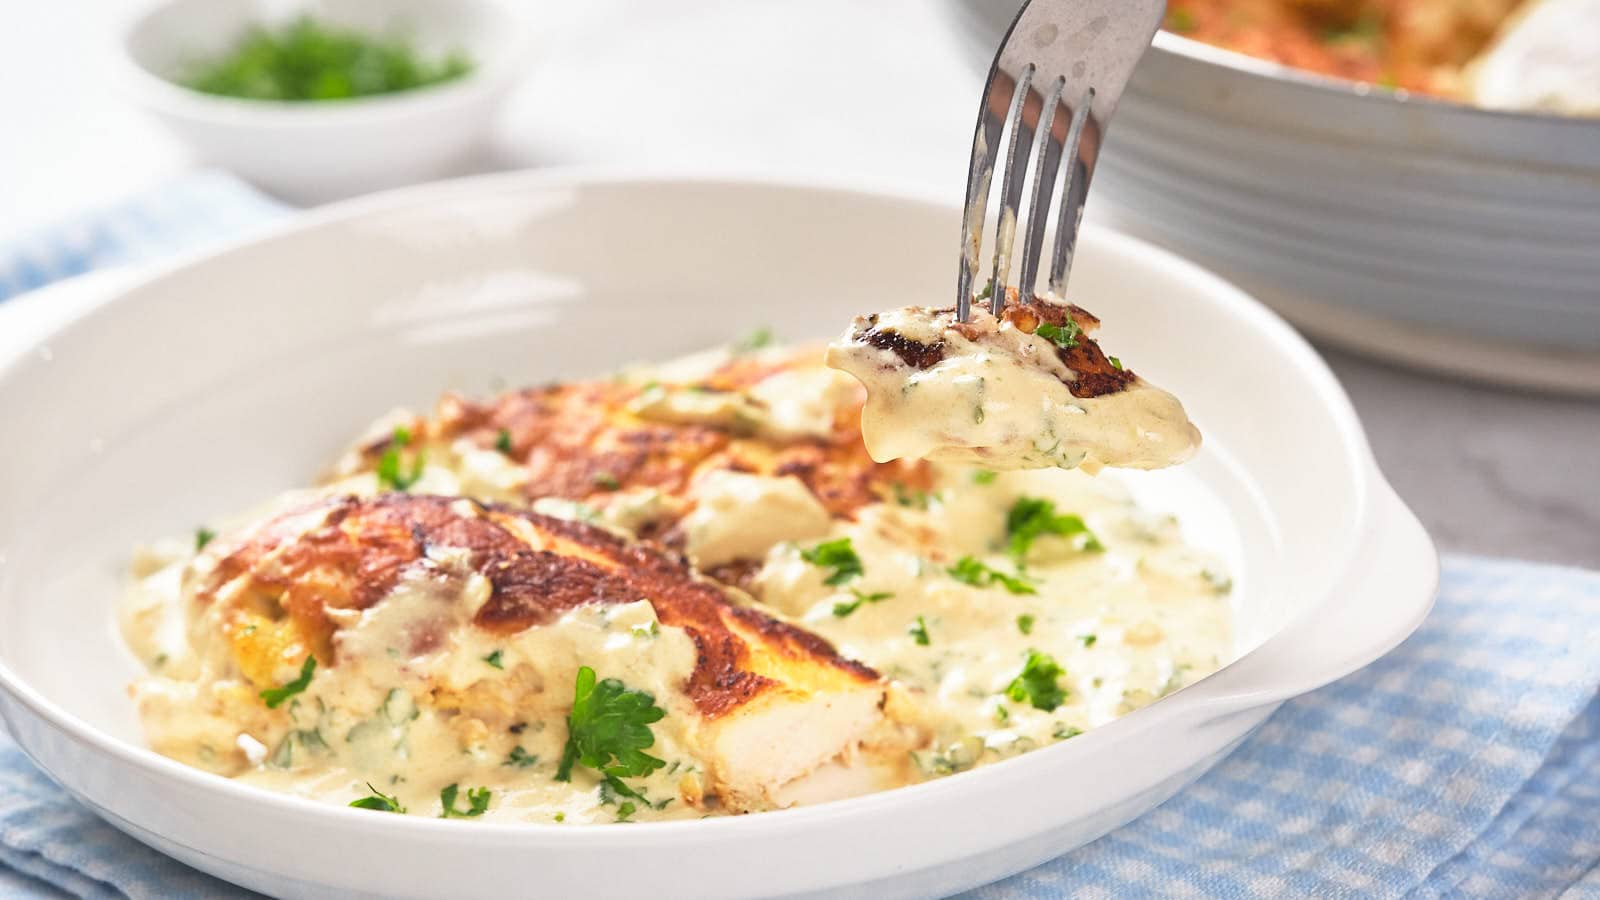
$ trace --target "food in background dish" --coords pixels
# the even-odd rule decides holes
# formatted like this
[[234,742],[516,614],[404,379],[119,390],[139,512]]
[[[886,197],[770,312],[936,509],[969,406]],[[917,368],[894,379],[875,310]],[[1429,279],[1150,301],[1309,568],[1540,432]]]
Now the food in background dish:
[[1040,299],[1018,304],[1014,294],[998,318],[985,309],[974,309],[968,322],[957,321],[955,310],[913,307],[856,318],[847,334],[828,348],[827,364],[855,376],[868,390],[861,428],[866,447],[875,460],[914,459],[980,464],[993,469],[1118,467],[1152,469],[1179,464],[1194,454],[1201,439],[1176,397],[1143,381],[1115,357],[1107,357],[1090,335],[1100,322],[1083,308]]
[[1581,115],[1595,115],[1595,36],[1600,33],[1600,5],[1592,0],[1425,0],[1173,0],[1166,21],[1167,30],[1211,44],[1320,74],[1509,109],[1542,110]]
[[353,98],[407,91],[455,80],[470,72],[473,64],[461,51],[434,57],[422,53],[409,39],[389,36],[373,36],[303,16],[281,26],[254,26],[223,54],[190,63],[177,79],[180,84],[204,93],[251,100],[286,101],[321,101]]
[[776,349],[757,341],[603,379],[515,391],[482,402],[447,394],[432,416],[388,415],[313,489],[290,492],[257,511],[141,553],[122,613],[125,638],[150,671],[132,689],[151,743],[168,756],[267,788],[384,813],[543,822],[643,821],[775,809],[940,777],[1079,735],[1210,673],[1233,656],[1231,586],[1223,562],[1189,544],[1174,519],[1140,508],[1116,478],[1055,469],[1003,472],[950,463],[871,461],[858,432],[864,391],[851,377],[822,366],[820,349]]

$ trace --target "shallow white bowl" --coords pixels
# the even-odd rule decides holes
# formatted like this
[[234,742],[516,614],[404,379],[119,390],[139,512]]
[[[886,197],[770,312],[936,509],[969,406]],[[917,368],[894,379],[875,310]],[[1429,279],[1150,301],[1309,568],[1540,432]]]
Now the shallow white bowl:
[[0,421],[7,422],[8,465],[0,468],[0,712],[22,747],[70,791],[128,833],[211,873],[276,895],[519,896],[742,896],[844,892],[875,896],[943,895],[1027,868],[1096,837],[1164,800],[1245,738],[1280,702],[1359,668],[1404,639],[1430,607],[1437,561],[1427,536],[1379,474],[1348,401],[1316,354],[1276,317],[1228,284],[1160,250],[1104,230],[1085,231],[1072,283],[1078,300],[1104,316],[1107,346],[1183,398],[1207,437],[1199,458],[1178,470],[1132,479],[1133,486],[1184,515],[1195,539],[1234,557],[1243,656],[1217,674],[1085,736],[972,772],[905,789],[816,807],[744,817],[621,826],[465,823],[380,815],[271,794],[184,767],[145,750],[124,687],[137,670],[110,625],[131,547],[308,480],[369,418],[398,402],[423,407],[447,386],[482,392],[494,385],[598,374],[622,362],[703,348],[765,324],[790,340],[830,336],[860,311],[948,296],[959,208],[941,199],[799,182],[589,176],[558,172],[496,176],[406,190],[318,212],[267,237],[157,273],[59,327],[35,350],[0,362]]
[[[1101,220],[1175,250],[1242,285],[1318,338],[1406,362],[1540,386],[1600,392],[1600,126],[1600,119],[1487,110],[1323,77],[1161,32],[1129,84],[1108,138],[1091,203]],[[986,69],[1018,0],[950,0],[952,19],[966,41],[972,64]],[[1427,331],[1421,341],[1397,341],[1366,325],[1376,317]],[[1506,348],[1520,346],[1557,355],[1563,366],[1505,360]],[[1432,340],[1474,339],[1451,352],[1434,352]],[[1358,323],[1340,322],[1338,311],[1359,313]]]
[[[291,202],[315,203],[436,177],[462,162],[485,136],[503,94],[525,68],[527,48],[521,12],[507,0],[306,0],[287,3],[268,0],[156,0],[129,19],[120,36],[112,76],[117,87],[195,149],[205,161],[223,166]],[[428,57],[461,49],[474,60],[474,70],[458,80],[422,89],[348,100],[307,102],[254,101],[207,95],[172,82],[189,63],[226,51],[250,25],[286,19],[305,11],[319,20],[375,34],[403,33]]]

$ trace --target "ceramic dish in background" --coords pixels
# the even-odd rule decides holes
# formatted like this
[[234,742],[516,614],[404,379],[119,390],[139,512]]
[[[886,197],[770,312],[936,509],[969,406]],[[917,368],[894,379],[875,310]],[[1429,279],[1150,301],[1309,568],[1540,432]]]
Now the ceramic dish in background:
[[[1600,119],[1483,110],[1451,102],[1401,95],[1303,72],[1162,32],[1128,86],[1096,177],[1094,213],[1101,220],[1175,250],[1239,283],[1318,338],[1406,363],[1527,386],[1600,393]],[[950,0],[951,20],[965,38],[973,64],[985,67],[1017,4],[1014,0]],[[1396,340],[1380,328],[1385,321],[1400,323],[1421,342]]]
[[[502,96],[525,68],[526,44],[521,10],[507,0],[317,0],[285,4],[258,0],[157,0],[129,19],[120,35],[112,75],[116,86],[188,144],[206,161],[221,165],[289,201],[315,203],[440,176],[463,162],[486,136]],[[459,50],[469,55],[475,67],[463,77],[441,84],[383,95],[328,101],[260,101],[203,94],[170,81],[189,62],[224,52],[253,24],[282,21],[304,11],[322,22],[374,34],[401,34],[414,42],[419,52],[431,57]]]
[[1150,245],[1093,227],[1084,232],[1072,281],[1079,300],[1105,317],[1104,340],[1154,381],[1175,390],[1207,436],[1199,457],[1175,471],[1127,474],[1134,490],[1187,522],[1189,539],[1232,559],[1242,657],[1212,676],[1081,737],[950,778],[835,803],[751,816],[617,826],[473,823],[375,814],[266,792],[186,767],[145,749],[125,686],[139,669],[110,624],[132,546],[309,480],[373,415],[401,402],[423,409],[446,387],[482,393],[500,385],[596,375],[629,360],[672,357],[766,325],[788,340],[829,338],[860,311],[949,296],[955,202],[802,182],[610,177],[554,172],[511,174],[409,189],[318,211],[268,236],[151,274],[44,335],[40,349],[0,362],[0,419],[13,424],[0,477],[0,713],[25,751],[70,791],[121,829],[203,870],[274,895],[513,896],[534,890],[554,896],[942,895],[1026,869],[1106,832],[1167,798],[1241,742],[1280,702],[1364,666],[1408,635],[1430,607],[1437,561],[1428,537],[1378,472],[1349,402],[1315,353],[1281,321],[1228,284]]

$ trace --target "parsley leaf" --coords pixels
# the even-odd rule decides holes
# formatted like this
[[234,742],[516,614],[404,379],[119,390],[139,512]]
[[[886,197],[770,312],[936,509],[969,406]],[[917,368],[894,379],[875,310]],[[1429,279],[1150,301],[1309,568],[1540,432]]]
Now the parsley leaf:
[[440,818],[471,818],[480,816],[487,810],[491,797],[491,792],[486,786],[468,790],[466,795],[470,807],[464,811],[455,809],[459,788],[454,782],[441,790],[440,797],[443,809]]
[[1080,635],[1079,638],[1085,648],[1091,648],[1097,641],[1097,635],[1091,633],[1089,634]]
[[494,447],[500,452],[504,454],[509,455],[513,453],[513,444],[511,434],[508,429],[502,428],[498,432]]
[[916,644],[923,646],[927,646],[931,643],[927,628],[923,615],[919,615],[913,624],[907,627],[907,631],[912,637]]
[[1053,711],[1065,701],[1068,692],[1059,686],[1057,680],[1065,672],[1052,657],[1036,650],[1030,650],[1023,669],[1006,688],[1005,695],[1017,702],[1027,701],[1035,708],[1046,711]]
[[306,690],[312,679],[317,663],[314,656],[308,655],[303,663],[299,676],[295,679],[281,687],[262,690],[259,695],[268,708],[276,708],[289,698]]
[[852,589],[851,593],[855,598],[851,601],[835,602],[832,609],[833,615],[837,617],[845,617],[853,613],[864,603],[876,603],[890,598],[894,595],[890,592],[876,592],[868,594]]
[[216,532],[208,528],[202,527],[195,532],[195,551],[198,552],[204,549],[216,536]]
[[422,477],[425,461],[425,454],[419,452],[415,455],[409,472],[402,472],[401,451],[411,443],[412,436],[409,430],[403,426],[396,426],[388,447],[381,457],[376,469],[376,474],[380,488],[398,491],[406,491]]
[[1035,588],[1020,576],[1011,576],[990,567],[971,556],[963,556],[956,564],[946,570],[949,575],[959,581],[977,587],[987,587],[998,583],[1012,594],[1036,594]]
[[631,801],[623,801],[618,807],[615,821],[620,822],[626,822],[636,811],[636,805]]
[[525,768],[537,764],[539,757],[535,754],[530,754],[520,745],[516,745],[511,751],[503,765],[520,768]]
[[1078,337],[1083,333],[1081,328],[1072,318],[1067,318],[1062,326],[1055,326],[1045,322],[1037,326],[1034,333],[1049,340],[1064,349],[1075,349],[1078,345]]
[[1023,614],[1016,617],[1016,625],[1020,633],[1024,635],[1030,635],[1036,620],[1034,616],[1029,614]]
[[1120,371],[1124,371],[1124,366],[1120,359],[1115,356],[1108,356],[1108,360],[1114,368]]
[[570,782],[572,766],[579,764],[601,773],[610,788],[628,796],[645,799],[619,780],[625,777],[643,777],[664,766],[665,761],[642,752],[655,743],[649,726],[665,717],[665,711],[655,705],[653,696],[647,692],[628,689],[620,680],[608,678],[599,682],[593,668],[582,666],[576,675],[574,704],[568,719],[569,735],[555,779]]
[[1021,497],[1013,505],[1007,515],[1006,527],[1008,553],[1020,564],[1037,537],[1048,534],[1068,537],[1083,536],[1077,541],[1081,550],[1095,552],[1104,551],[1104,546],[1079,516],[1070,514],[1057,514],[1053,501],[1030,497]]
[[735,355],[744,355],[768,347],[774,343],[774,335],[771,329],[767,327],[762,327],[756,329],[730,345],[730,351]]
[[991,470],[974,470],[971,475],[971,479],[974,484],[983,485],[987,485],[991,484],[996,480],[998,473]]
[[368,782],[367,786],[371,794],[353,801],[347,804],[351,807],[369,810],[405,814],[406,810],[399,802],[397,797],[386,795],[379,791]]
[[823,582],[829,586],[839,586],[850,580],[863,574],[862,562],[854,550],[849,536],[822,543],[801,553],[802,560],[817,566],[834,570]]
[[502,651],[498,649],[481,658],[483,661],[494,668],[503,670]]
[[1074,726],[1068,726],[1063,723],[1057,722],[1051,736],[1058,740],[1063,740],[1078,736],[1084,733],[1082,729]]
[[593,480],[594,485],[598,488],[609,491],[617,491],[621,486],[620,482],[615,475],[608,472],[601,472],[594,475]]

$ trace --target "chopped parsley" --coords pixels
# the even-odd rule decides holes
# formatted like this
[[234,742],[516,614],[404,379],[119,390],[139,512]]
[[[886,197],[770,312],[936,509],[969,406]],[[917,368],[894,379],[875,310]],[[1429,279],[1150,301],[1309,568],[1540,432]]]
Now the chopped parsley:
[[636,805],[631,801],[623,801],[618,807],[615,821],[620,822],[626,822],[636,811]]
[[554,816],[554,822],[561,823],[565,821],[565,811],[557,811]]
[[864,603],[877,603],[890,598],[894,595],[890,592],[874,592],[869,594],[852,589],[854,600],[835,602],[832,609],[833,616],[842,618],[852,614]]
[[971,475],[971,479],[974,484],[981,485],[987,485],[991,484],[996,480],[998,473],[991,470],[974,470]]
[[1021,497],[1011,507],[1006,519],[1007,551],[1020,564],[1035,540],[1042,535],[1054,535],[1076,538],[1080,550],[1096,552],[1103,551],[1104,546],[1078,515],[1058,514],[1052,501],[1030,497]]
[[596,487],[609,491],[616,491],[622,486],[616,476],[608,472],[600,472],[593,477],[593,481]]
[[1091,633],[1078,636],[1084,648],[1089,648],[1094,646],[1097,641],[1097,635]]
[[458,785],[453,783],[440,790],[440,798],[443,810],[440,817],[448,819],[453,818],[472,818],[480,816],[488,809],[492,793],[486,786],[467,790],[466,795],[469,806],[464,810],[455,809],[459,791]]
[[830,568],[834,570],[823,582],[829,586],[839,586],[850,580],[863,574],[862,562],[853,548],[850,537],[845,537],[823,543],[801,552],[801,556],[804,561],[823,568]]
[[1016,617],[1016,625],[1020,633],[1024,635],[1030,635],[1036,620],[1034,616],[1029,614],[1023,614]]
[[216,536],[216,532],[208,528],[202,527],[195,532],[195,551],[198,552],[204,549]]
[[1063,740],[1078,736],[1084,733],[1082,729],[1074,726],[1068,726],[1063,723],[1057,722],[1052,737],[1058,740]]
[[1006,688],[1005,695],[1017,702],[1028,702],[1035,708],[1046,711],[1053,711],[1065,701],[1068,692],[1058,685],[1058,680],[1065,672],[1051,656],[1035,650],[1030,650],[1023,669]]
[[511,751],[503,765],[518,768],[526,768],[537,764],[539,757],[534,754],[530,754],[520,745],[516,745]]
[[930,645],[930,638],[927,629],[926,623],[923,616],[919,615],[914,622],[907,629],[907,633],[911,635],[916,644],[922,646],[926,646]]
[[498,649],[481,658],[485,663],[497,669],[503,670],[503,666],[502,651]]
[[511,433],[508,429],[503,428],[498,431],[494,447],[501,453],[509,455],[513,453],[513,445]]
[[1006,724],[1010,716],[1009,711],[1004,705],[997,705],[995,709],[994,716],[996,723],[1002,725]]
[[1075,349],[1078,345],[1078,337],[1083,333],[1081,328],[1072,318],[1067,318],[1062,326],[1056,326],[1045,322],[1037,326],[1034,333],[1049,340],[1064,349]]
[[276,708],[289,698],[306,690],[310,683],[317,664],[314,656],[308,655],[303,663],[299,676],[295,679],[281,687],[262,690],[259,695],[268,708]]
[[735,355],[744,355],[771,346],[775,339],[772,330],[767,327],[760,327],[734,342],[730,347],[730,351]]
[[1164,27],[1169,31],[1181,34],[1194,31],[1197,26],[1194,16],[1186,10],[1179,8],[1172,8],[1165,18]]
[[403,426],[396,426],[388,446],[382,455],[377,466],[376,473],[380,488],[398,491],[406,491],[422,477],[425,460],[425,454],[419,452],[414,456],[409,472],[403,471],[401,453],[412,441],[411,431]]
[[555,779],[570,782],[573,765],[579,764],[599,772],[604,778],[602,787],[620,794],[649,802],[644,796],[622,782],[624,777],[643,777],[666,765],[665,761],[642,751],[655,743],[650,725],[665,717],[665,711],[655,705],[653,696],[647,692],[628,689],[621,681],[611,678],[598,681],[594,669],[583,665],[576,675],[574,705],[568,717],[569,735]]
[[367,786],[371,795],[362,797],[350,802],[348,805],[355,808],[394,813],[405,814],[406,810],[399,802],[396,796],[386,795],[379,791],[368,782]]
[[1124,370],[1124,365],[1117,356],[1109,356],[1108,360],[1114,368],[1120,371]]
[[1036,594],[1035,588],[1020,576],[1008,575],[993,568],[970,556],[964,556],[953,566],[946,569],[949,575],[959,581],[977,587],[986,587],[1000,584],[1009,592],[1015,594]]
[[926,510],[933,496],[928,491],[921,489],[910,489],[898,482],[893,482],[892,487],[894,498],[899,506]]

